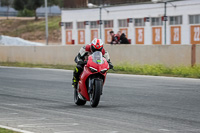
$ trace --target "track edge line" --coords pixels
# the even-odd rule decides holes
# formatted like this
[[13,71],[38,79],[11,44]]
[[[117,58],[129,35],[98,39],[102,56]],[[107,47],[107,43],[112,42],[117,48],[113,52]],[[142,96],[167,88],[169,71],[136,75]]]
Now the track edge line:
[[19,129],[6,126],[2,125],[0,125],[0,128],[2,128],[14,131],[22,133],[35,133],[33,132],[32,132],[24,130]]

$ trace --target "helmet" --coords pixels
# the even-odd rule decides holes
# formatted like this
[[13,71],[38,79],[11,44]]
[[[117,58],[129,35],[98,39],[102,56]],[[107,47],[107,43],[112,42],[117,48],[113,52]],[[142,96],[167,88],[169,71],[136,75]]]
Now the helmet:
[[103,41],[100,39],[95,38],[92,42],[91,45],[91,51],[93,52],[98,51],[102,51],[103,47]]

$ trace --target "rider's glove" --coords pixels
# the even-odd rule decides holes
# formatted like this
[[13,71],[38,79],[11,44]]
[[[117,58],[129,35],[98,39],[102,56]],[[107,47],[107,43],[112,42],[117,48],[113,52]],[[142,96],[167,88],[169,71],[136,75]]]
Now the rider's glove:
[[88,61],[84,61],[80,60],[80,62],[79,60],[77,64],[83,66],[88,63],[86,62]]
[[83,64],[84,66],[84,61],[80,60],[80,62],[79,60],[77,64],[82,66]]

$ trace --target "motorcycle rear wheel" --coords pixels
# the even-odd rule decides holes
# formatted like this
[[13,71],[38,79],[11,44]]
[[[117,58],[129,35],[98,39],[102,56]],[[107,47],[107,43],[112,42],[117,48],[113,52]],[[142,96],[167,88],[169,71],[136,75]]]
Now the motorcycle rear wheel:
[[[85,105],[86,103],[86,101],[85,100],[81,100],[78,95],[78,89],[74,89],[74,100],[75,104],[81,106],[81,105]],[[78,88],[78,87],[77,86],[77,88]]]
[[90,105],[93,107],[97,107],[99,103],[100,99],[101,92],[102,86],[103,84],[101,80],[95,80],[95,83],[93,87],[93,90],[90,94]]

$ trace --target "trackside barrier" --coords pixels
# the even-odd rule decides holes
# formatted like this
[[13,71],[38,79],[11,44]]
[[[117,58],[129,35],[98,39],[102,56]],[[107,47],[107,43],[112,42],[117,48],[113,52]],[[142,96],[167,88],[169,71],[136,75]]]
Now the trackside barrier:
[[[182,65],[187,66],[191,66],[194,61],[194,59],[192,63],[192,57],[197,59],[195,59],[196,64],[200,64],[200,45],[196,45],[195,53],[192,54],[192,45],[164,45],[166,46],[160,45],[105,45],[105,49],[109,52],[111,60],[114,65],[125,63],[136,64],[142,64],[140,65],[149,64],[162,64],[166,66],[178,66]],[[74,65],[74,58],[78,53],[78,52],[83,45],[69,45],[65,46],[0,46],[0,62],[18,62],[38,64],[52,64],[57,65],[55,64],[66,65]]]

